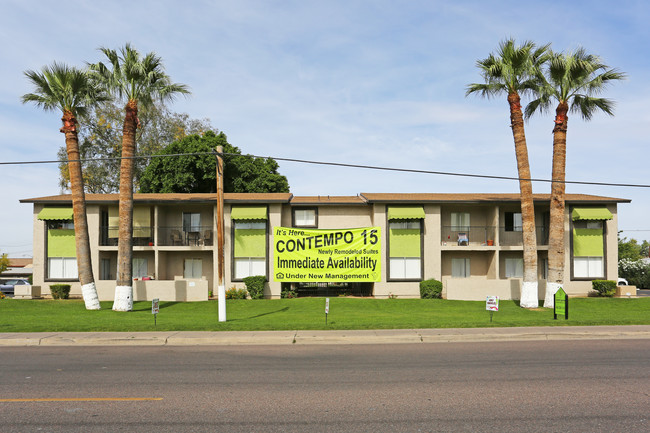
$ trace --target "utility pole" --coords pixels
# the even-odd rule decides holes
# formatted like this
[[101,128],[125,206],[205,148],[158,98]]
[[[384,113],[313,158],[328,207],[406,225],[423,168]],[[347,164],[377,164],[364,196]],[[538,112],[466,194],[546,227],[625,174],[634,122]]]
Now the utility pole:
[[224,195],[223,166],[223,146],[217,146],[216,153],[217,162],[216,167],[217,205],[217,248],[218,276],[217,280],[218,286],[218,318],[219,322],[226,322],[226,304],[225,295],[224,268],[225,262],[224,257]]

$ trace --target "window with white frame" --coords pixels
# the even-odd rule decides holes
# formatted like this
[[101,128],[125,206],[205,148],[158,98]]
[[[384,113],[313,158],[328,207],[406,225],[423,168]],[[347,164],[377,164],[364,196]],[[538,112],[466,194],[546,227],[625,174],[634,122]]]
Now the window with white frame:
[[505,258],[505,274],[506,278],[523,278],[523,258]]
[[505,231],[512,231],[519,232],[523,231],[522,215],[521,212],[505,212]]
[[116,279],[112,276],[114,275],[112,271],[113,271],[111,264],[111,259],[109,258],[101,258],[100,261],[100,280],[109,280]]
[[73,257],[48,257],[48,279],[77,279],[78,277],[77,259]]
[[266,275],[266,229],[267,225],[265,220],[234,220],[234,246],[233,250],[234,272],[234,280],[240,280],[249,276]]
[[142,278],[148,276],[148,262],[147,258],[140,258],[134,257],[132,260],[132,278]]
[[597,220],[579,220],[573,222],[573,248],[572,252],[573,258],[573,278],[593,279],[604,278],[605,274],[604,267],[604,238],[603,221]]
[[452,266],[452,277],[457,278],[467,278],[471,276],[470,262],[470,258],[452,258],[451,262]]
[[183,232],[199,232],[201,228],[201,222],[200,213],[188,212],[183,212]]
[[467,212],[451,212],[451,231],[469,232],[470,228],[470,214]]
[[541,275],[541,279],[548,279],[548,259],[546,258],[542,259],[541,260],[541,266],[540,271]]
[[317,227],[317,212],[315,208],[303,209],[297,208],[293,210],[293,223],[294,227]]
[[589,278],[593,279],[598,278],[604,278],[604,261],[603,257],[574,257],[574,271],[573,273],[575,278]]
[[389,271],[390,279],[420,279],[422,274],[421,263],[421,219],[403,220],[396,220],[389,220]]
[[191,278],[196,279],[202,277],[202,258],[189,258],[184,260],[184,278]]

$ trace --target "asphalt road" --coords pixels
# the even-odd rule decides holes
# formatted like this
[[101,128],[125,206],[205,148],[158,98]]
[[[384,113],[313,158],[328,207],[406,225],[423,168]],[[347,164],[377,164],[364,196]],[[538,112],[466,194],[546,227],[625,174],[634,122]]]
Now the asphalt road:
[[375,345],[140,347],[5,347],[0,349],[0,432],[340,432],[495,431],[649,432],[650,428],[650,340],[565,341]]

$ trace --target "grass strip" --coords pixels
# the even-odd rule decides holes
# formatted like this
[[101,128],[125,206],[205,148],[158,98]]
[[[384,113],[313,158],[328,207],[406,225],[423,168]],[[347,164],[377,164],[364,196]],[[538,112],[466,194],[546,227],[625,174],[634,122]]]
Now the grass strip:
[[112,302],[102,302],[102,311],[87,311],[82,300],[23,300],[5,299],[0,301],[0,332],[96,332],[193,331],[318,330],[443,328],[553,326],[586,326],[650,324],[650,298],[625,299],[621,298],[573,298],[569,300],[569,320],[553,320],[553,310],[541,308],[532,310],[520,308],[516,301],[500,301],[500,310],[494,313],[492,323],[484,301],[463,301],[408,299],[369,299],[337,297],[330,299],[330,311],[325,325],[325,298],[311,298],[264,300],[227,300],[227,322],[218,322],[218,305],[216,301],[196,302],[161,302],[156,327],[151,312],[151,302],[135,302],[132,312],[115,312],[111,310]]

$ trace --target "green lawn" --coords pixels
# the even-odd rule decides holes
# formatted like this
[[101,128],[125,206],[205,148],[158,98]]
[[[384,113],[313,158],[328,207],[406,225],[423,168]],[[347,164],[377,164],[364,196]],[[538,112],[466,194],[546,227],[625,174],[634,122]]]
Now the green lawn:
[[410,299],[367,299],[336,297],[331,299],[327,326],[325,322],[325,298],[311,298],[268,300],[227,300],[227,323],[218,323],[218,305],[216,301],[179,303],[173,302],[161,302],[156,327],[151,312],[151,302],[135,302],[133,312],[121,313],[111,311],[112,302],[102,302],[102,311],[86,311],[82,300],[0,300],[0,332],[133,331],[205,330],[210,331],[234,330],[377,329],[493,327],[589,325],[617,325],[650,324],[650,298],[626,299],[602,298],[577,298],[569,300],[570,320],[554,320],[552,310],[545,309],[529,310],[519,308],[514,301],[500,301],[500,311],[494,313],[492,324],[484,302]]

